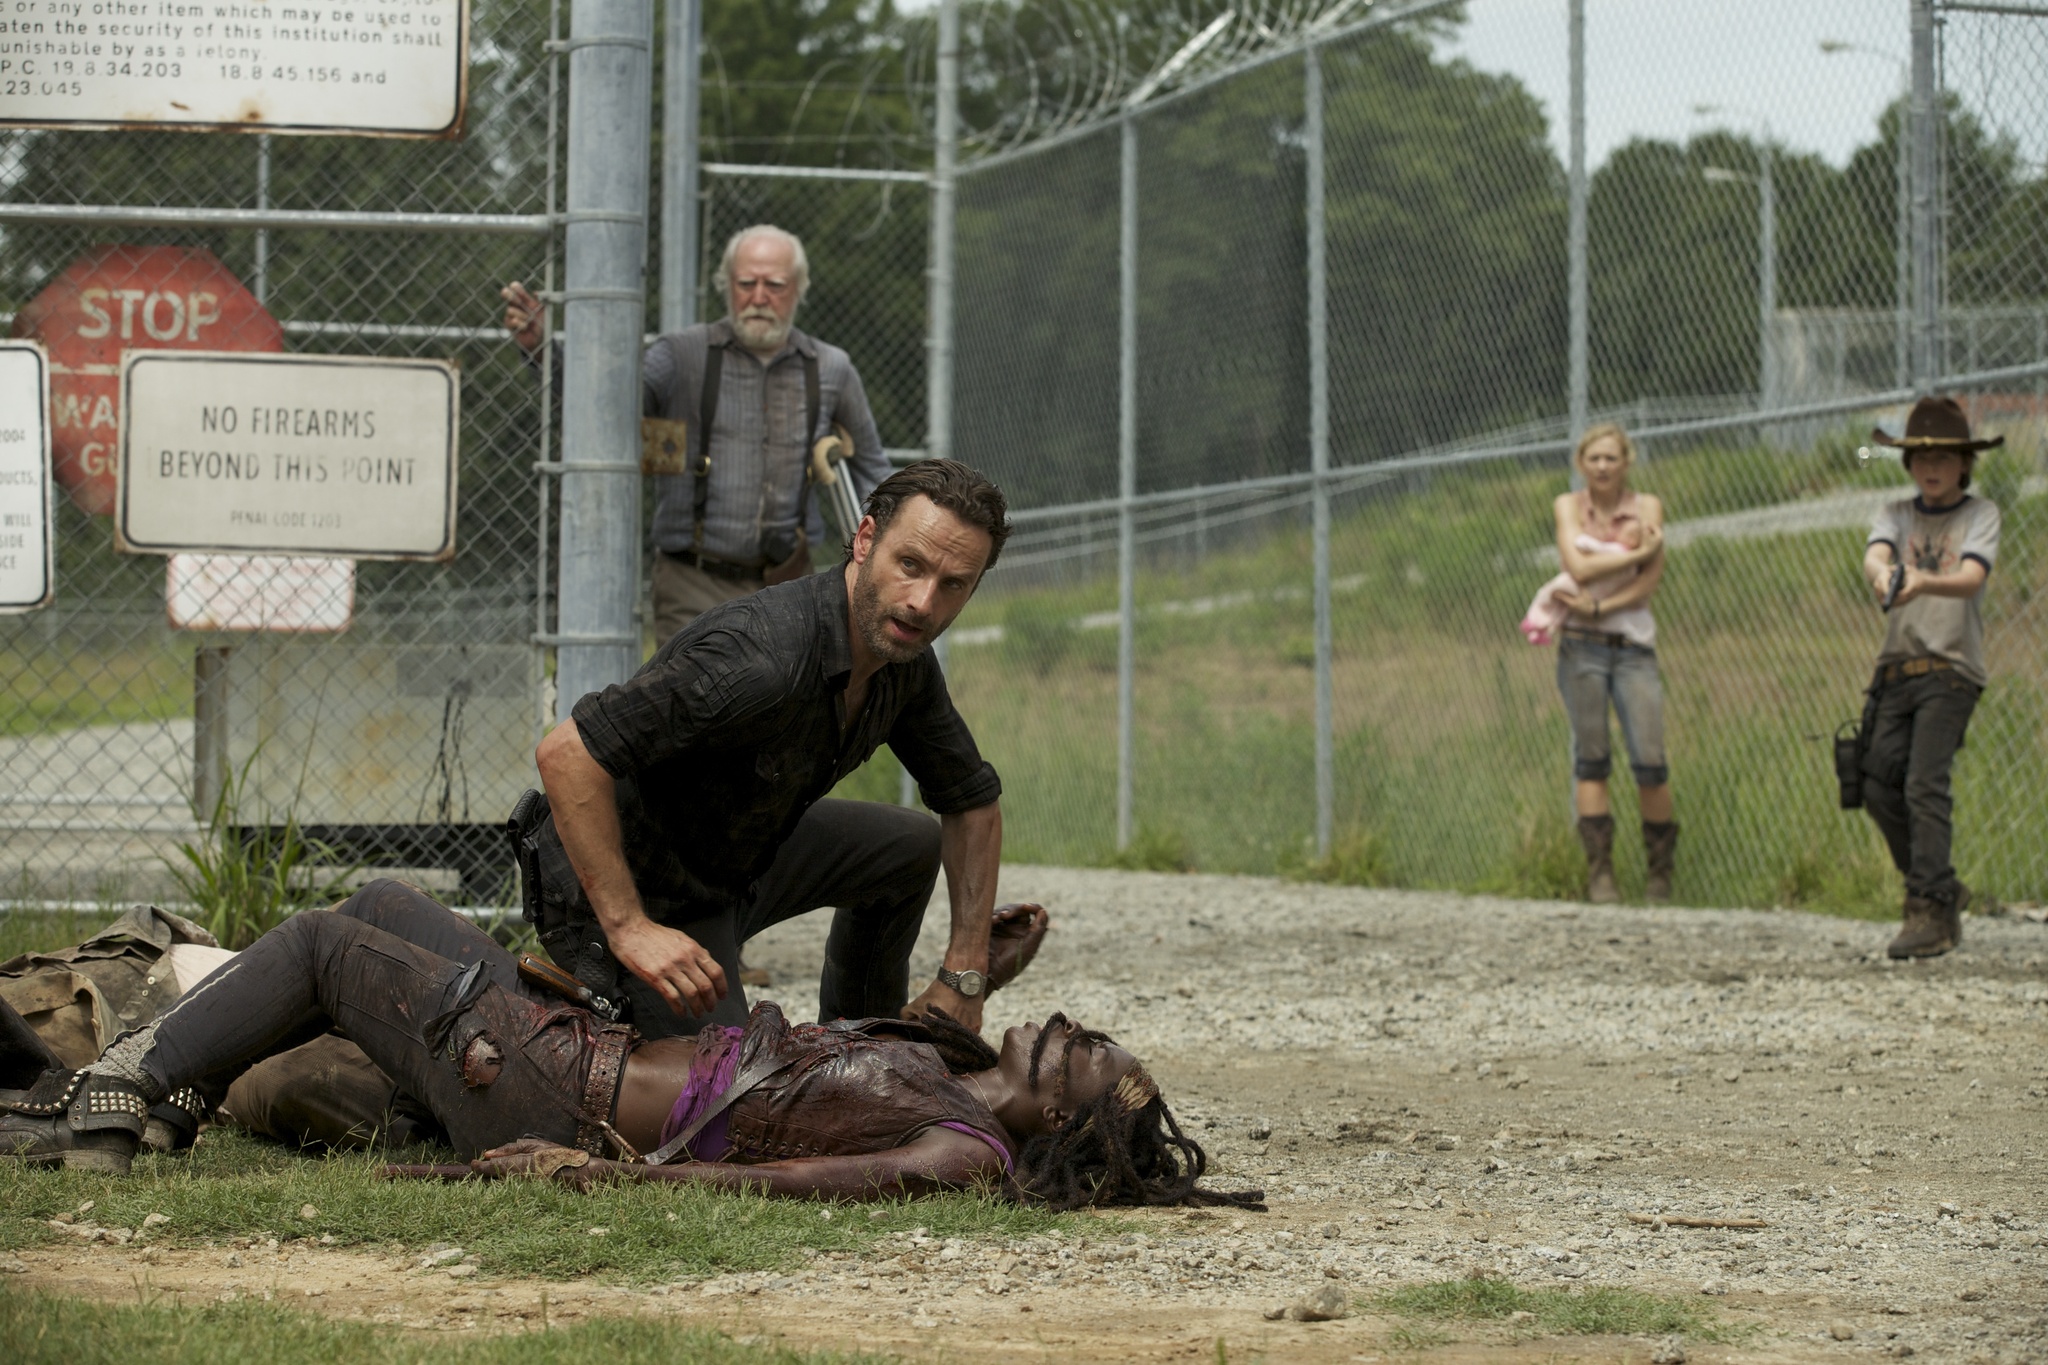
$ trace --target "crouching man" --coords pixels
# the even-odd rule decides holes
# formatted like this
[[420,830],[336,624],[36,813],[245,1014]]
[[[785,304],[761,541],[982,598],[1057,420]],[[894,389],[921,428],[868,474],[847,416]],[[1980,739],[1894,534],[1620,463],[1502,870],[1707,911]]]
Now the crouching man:
[[[911,1006],[935,1006],[972,1030],[981,1024],[1001,842],[1000,783],[954,706],[930,646],[965,606],[1010,533],[1003,493],[965,464],[935,459],[899,471],[874,489],[842,570],[804,578],[711,608],[666,642],[633,678],[583,697],[536,754],[549,809],[525,834],[537,871],[539,933],[551,956],[599,996],[620,1002],[643,1037],[694,1035],[706,1024],[745,1025],[748,1010],[738,984],[740,945],[767,927],[819,907],[835,907],[819,992],[819,1020],[897,1015],[908,1003],[911,956],[940,865],[948,875],[952,937],[933,980]],[[886,741],[918,783],[930,815],[896,806],[822,798]]]

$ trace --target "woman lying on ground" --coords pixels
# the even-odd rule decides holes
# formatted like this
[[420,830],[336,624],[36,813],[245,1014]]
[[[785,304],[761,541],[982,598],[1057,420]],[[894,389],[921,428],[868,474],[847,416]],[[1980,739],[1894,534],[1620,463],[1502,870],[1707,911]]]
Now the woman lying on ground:
[[1146,1070],[1124,1049],[1062,1016],[1008,1030],[1000,1053],[941,1014],[916,1022],[876,1019],[790,1026],[774,1004],[758,1005],[744,1028],[708,1027],[694,1039],[649,1040],[518,980],[516,961],[486,935],[403,883],[375,882],[335,910],[298,914],[214,973],[154,1023],[117,1041],[86,1071],[47,1071],[29,1091],[0,1092],[0,1156],[118,1173],[127,1170],[152,1106],[335,1026],[438,1118],[477,1175],[548,1174],[580,1184],[611,1178],[686,1181],[793,1196],[863,1199],[986,1186],[1046,1205],[1224,1203],[1258,1207],[1259,1193],[1227,1194],[1197,1188],[1207,1155],[1181,1132]]

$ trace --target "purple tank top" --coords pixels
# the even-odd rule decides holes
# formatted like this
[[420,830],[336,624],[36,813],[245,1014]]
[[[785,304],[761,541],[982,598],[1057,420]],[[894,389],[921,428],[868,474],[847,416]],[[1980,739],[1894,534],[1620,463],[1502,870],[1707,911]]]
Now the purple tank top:
[[[732,1085],[739,1062],[744,1028],[735,1026],[709,1026],[700,1033],[689,1076],[663,1126],[660,1139],[663,1146],[685,1130]],[[690,1158],[703,1163],[723,1160],[732,1150],[727,1128],[729,1109],[708,1122],[690,1146]],[[1001,1158],[1006,1171],[1013,1171],[1013,1161],[1006,1145],[995,1136],[959,1122],[941,1121],[940,1126],[972,1136],[988,1144]]]

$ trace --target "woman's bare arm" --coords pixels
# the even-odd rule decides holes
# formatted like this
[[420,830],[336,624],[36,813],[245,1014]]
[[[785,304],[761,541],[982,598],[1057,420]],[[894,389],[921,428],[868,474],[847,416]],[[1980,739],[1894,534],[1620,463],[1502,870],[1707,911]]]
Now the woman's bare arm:
[[968,1188],[982,1181],[1001,1180],[1002,1161],[987,1143],[951,1129],[933,1127],[904,1146],[862,1156],[829,1156],[797,1158],[751,1165],[719,1162],[650,1166],[591,1159],[580,1164],[561,1164],[562,1148],[538,1139],[526,1139],[485,1153],[470,1164],[472,1171],[487,1177],[547,1174],[583,1189],[608,1180],[704,1184],[737,1191],[746,1190],[778,1196],[858,1200],[898,1198]]
[[1663,555],[1659,554],[1647,562],[1639,573],[1622,587],[1599,602],[1602,615],[1641,605],[1653,595],[1660,581],[1665,563]]
[[[1561,564],[1565,571],[1582,585],[1644,563],[1660,552],[1662,547],[1661,508],[1654,517],[1644,515],[1644,542],[1635,550],[1616,553],[1591,553],[1578,549],[1574,542],[1581,529],[1576,495],[1568,493],[1558,496],[1554,503],[1556,543]],[[1654,504],[1654,499],[1642,498],[1641,503]]]

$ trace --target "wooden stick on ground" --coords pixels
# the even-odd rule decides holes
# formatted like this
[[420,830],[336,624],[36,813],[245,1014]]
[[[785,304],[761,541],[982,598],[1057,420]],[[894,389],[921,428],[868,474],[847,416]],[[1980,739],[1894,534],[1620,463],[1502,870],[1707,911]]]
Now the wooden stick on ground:
[[1675,1215],[1649,1215],[1632,1213],[1627,1215],[1630,1222],[1640,1225],[1658,1225],[1692,1228],[1721,1229],[1759,1229],[1769,1227],[1768,1223],[1759,1219],[1721,1219],[1686,1217]]

